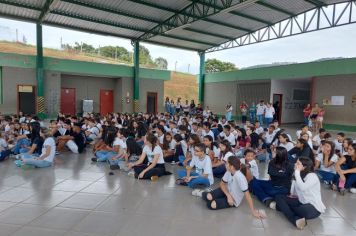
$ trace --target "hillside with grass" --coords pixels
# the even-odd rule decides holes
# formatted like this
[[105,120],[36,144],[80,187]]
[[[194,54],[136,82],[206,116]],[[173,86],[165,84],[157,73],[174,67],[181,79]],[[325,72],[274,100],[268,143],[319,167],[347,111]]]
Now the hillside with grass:
[[194,99],[197,104],[198,94],[198,83],[196,75],[189,74],[178,72],[171,72],[171,80],[167,81],[164,82],[164,98],[168,97],[176,102],[178,97],[181,97],[184,102],[187,98],[190,102],[190,100]]

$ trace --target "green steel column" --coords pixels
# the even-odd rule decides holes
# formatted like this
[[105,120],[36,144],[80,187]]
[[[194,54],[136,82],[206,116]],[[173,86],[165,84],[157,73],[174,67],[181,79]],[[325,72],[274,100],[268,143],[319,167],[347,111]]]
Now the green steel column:
[[3,104],[3,88],[2,73],[2,67],[0,67],[0,104]]
[[205,52],[201,52],[199,53],[200,59],[200,65],[199,82],[199,102],[203,107],[204,97],[204,92],[205,74]]
[[134,82],[133,86],[133,90],[134,96],[133,95],[134,101],[134,112],[139,112],[140,108],[139,107],[139,60],[139,41],[135,41],[134,44],[134,75],[133,82]]
[[37,106],[37,112],[40,118],[44,118],[45,116],[45,112],[44,91],[44,80],[43,59],[43,52],[42,31],[42,25],[38,23],[36,24],[37,46],[36,69],[37,90],[37,102],[36,100]]

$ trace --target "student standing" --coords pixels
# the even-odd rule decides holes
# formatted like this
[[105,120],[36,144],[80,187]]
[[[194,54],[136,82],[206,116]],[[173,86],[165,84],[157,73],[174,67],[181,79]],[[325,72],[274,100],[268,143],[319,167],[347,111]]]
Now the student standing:
[[225,109],[226,111],[226,112],[225,116],[227,121],[230,121],[232,118],[232,112],[233,108],[230,102],[226,105]]
[[265,103],[264,105],[264,100],[260,100],[260,103],[256,105],[257,110],[256,115],[257,113],[257,118],[261,126],[263,126],[264,122],[264,118],[266,107]]
[[310,104],[306,104],[308,105],[303,109],[304,119],[304,124],[308,126],[309,124],[309,117],[311,113],[311,111],[312,109]]
[[276,202],[277,210],[282,212],[286,216],[289,221],[299,229],[303,229],[306,225],[306,220],[315,218],[319,217],[321,213],[324,213],[326,208],[322,201],[321,196],[320,182],[317,175],[314,172],[314,162],[307,157],[300,157],[296,162],[294,174],[295,180],[293,180],[291,188],[291,196],[280,195],[276,196]]
[[245,124],[246,123],[247,117],[248,106],[244,100],[240,106],[240,110],[242,118],[242,124]]
[[275,114],[275,110],[273,106],[272,106],[270,102],[268,102],[266,107],[265,110],[265,115],[266,127],[267,127],[272,123],[274,114]]
[[250,122],[253,123],[256,121],[256,116],[257,108],[254,101],[253,103],[252,101],[252,104],[249,108]]

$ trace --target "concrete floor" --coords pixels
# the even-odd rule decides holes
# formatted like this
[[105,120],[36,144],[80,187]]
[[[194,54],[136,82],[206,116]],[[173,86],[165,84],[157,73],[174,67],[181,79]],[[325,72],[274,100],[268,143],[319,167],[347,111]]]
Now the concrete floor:
[[[115,175],[108,175],[110,171],[104,163],[91,163],[91,150],[79,155],[69,154],[60,154],[54,168],[24,170],[17,167],[9,160],[0,164],[0,236],[11,235],[22,236],[56,236],[62,235],[71,236],[150,235],[154,236],[193,235],[248,235],[301,235],[305,236],[316,235],[356,235],[356,194],[348,194],[341,196],[323,186],[323,200],[328,209],[323,216],[315,220],[308,221],[308,226],[302,231],[297,230],[278,212],[267,209],[261,204],[255,200],[256,208],[263,209],[267,215],[267,219],[261,220],[254,219],[251,215],[246,201],[238,208],[215,211],[208,210],[202,200],[191,195],[191,190],[186,187],[175,185],[175,175],[162,177],[156,182],[137,180],[128,176],[123,172],[115,171]],[[180,167],[168,165],[168,169],[174,173]],[[267,164],[260,164],[261,173],[265,172]]]

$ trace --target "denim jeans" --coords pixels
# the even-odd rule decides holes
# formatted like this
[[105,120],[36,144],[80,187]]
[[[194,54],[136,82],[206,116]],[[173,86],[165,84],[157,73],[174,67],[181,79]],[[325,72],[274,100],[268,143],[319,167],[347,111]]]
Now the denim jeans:
[[230,121],[232,117],[232,112],[227,112],[225,116],[227,121]]
[[[344,188],[347,189],[352,188],[352,187],[356,188],[356,173],[345,174],[346,179]],[[333,183],[337,185],[338,186],[340,176],[337,173],[334,178]],[[343,166],[341,167],[343,170],[348,169]]]
[[251,123],[255,123],[256,119],[256,113],[250,113],[250,121]]
[[310,204],[301,204],[297,198],[291,198],[284,195],[279,195],[275,198],[276,202],[277,210],[282,212],[292,224],[296,226],[296,220],[303,218],[308,219],[313,219],[319,217],[320,213],[318,210],[316,210],[314,206]]
[[7,158],[11,153],[11,150],[5,150],[1,152],[0,153],[0,161],[4,161],[6,157]]
[[[186,159],[185,156],[179,156],[178,160],[179,158],[179,164],[183,165],[184,160]],[[189,165],[190,164],[190,160],[187,164]]]
[[268,180],[263,180],[253,179],[252,184],[251,182],[253,194],[262,202],[264,202],[269,199],[273,199],[275,196],[280,195],[286,195],[289,193],[289,189],[285,187],[279,186],[281,187],[277,187],[272,185],[272,181]]
[[334,174],[334,173],[321,170],[316,170],[316,173],[320,179],[320,180],[325,181],[329,183],[333,181],[335,178],[336,174]]
[[26,152],[24,153],[22,153],[20,154],[21,158],[25,159],[29,159],[34,158],[40,156],[36,153],[30,154]]
[[95,154],[97,158],[98,163],[99,162],[104,162],[108,160],[110,158],[117,155],[117,153],[116,152],[108,151],[99,151]]
[[263,114],[261,115],[257,115],[257,118],[260,123],[261,126],[263,126],[264,122],[264,115]]
[[25,138],[23,139],[18,140],[14,148],[13,149],[14,154],[18,154],[20,153],[20,149],[24,148],[25,147],[29,147],[31,143],[30,140],[29,140]]
[[[188,187],[193,188],[197,186],[198,185],[202,185],[206,187],[209,187],[210,185],[209,179],[201,176],[198,175],[200,174],[194,173],[196,172],[191,172],[190,175],[191,176],[200,176],[199,177],[193,179],[189,182],[187,183],[188,185]],[[186,177],[187,175],[187,174],[186,170],[178,170],[178,176],[180,179]]]
[[269,118],[266,117],[265,119],[266,123],[266,127],[267,127],[272,123],[273,119],[273,117],[267,117]]
[[38,160],[33,158],[29,158],[24,160],[24,164],[31,165],[32,165],[38,168],[43,168],[52,166],[52,162],[51,162],[44,160]]

